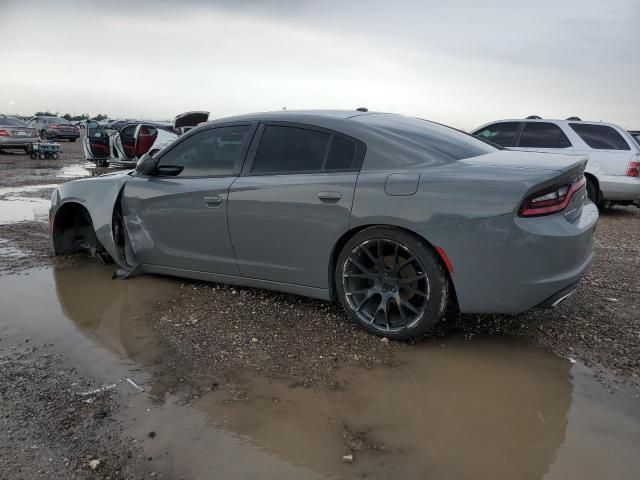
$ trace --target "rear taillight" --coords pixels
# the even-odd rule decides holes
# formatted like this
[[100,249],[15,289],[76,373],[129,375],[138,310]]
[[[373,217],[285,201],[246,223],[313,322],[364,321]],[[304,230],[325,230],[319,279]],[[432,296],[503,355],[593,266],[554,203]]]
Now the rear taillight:
[[640,177],[640,156],[636,155],[635,160],[630,162],[627,169],[626,176],[633,177]]
[[56,130],[61,128],[60,125],[54,124],[52,125],[50,125],[49,128],[54,129]]
[[586,187],[586,180],[584,176],[579,176],[547,189],[539,191],[529,196],[522,205],[519,212],[520,216],[528,217],[554,214],[563,211],[569,204],[575,193]]
[[74,128],[78,133],[79,131],[79,126],[75,125]]
[[0,129],[0,136],[9,136],[9,132],[3,129]]

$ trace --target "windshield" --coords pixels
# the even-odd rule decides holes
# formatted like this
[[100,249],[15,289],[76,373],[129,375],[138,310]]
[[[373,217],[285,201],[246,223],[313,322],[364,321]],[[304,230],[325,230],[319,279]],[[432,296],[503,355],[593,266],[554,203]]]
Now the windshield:
[[0,117],[0,125],[4,126],[25,127],[28,125],[24,122],[16,118],[10,117]]

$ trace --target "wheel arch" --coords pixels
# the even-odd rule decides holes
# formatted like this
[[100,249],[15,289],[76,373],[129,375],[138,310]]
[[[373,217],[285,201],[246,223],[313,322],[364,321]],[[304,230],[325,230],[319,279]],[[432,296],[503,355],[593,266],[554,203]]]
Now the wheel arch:
[[68,201],[61,205],[57,210],[52,220],[51,231],[52,241],[54,253],[58,255],[71,254],[87,248],[87,245],[93,245],[103,250],[103,248],[96,235],[92,218],[86,207],[79,202],[73,201]]
[[597,177],[593,174],[589,172],[584,172],[584,175],[587,180],[588,181],[592,181],[597,189],[598,197],[596,204],[597,205],[601,205],[604,199],[604,197],[602,191],[601,192],[599,181]]
[[336,300],[335,270],[336,272],[338,258],[342,250],[348,241],[356,234],[365,229],[372,227],[389,227],[404,231],[425,242],[432,251],[445,271],[447,280],[448,280],[451,294],[450,301],[457,307],[457,298],[455,288],[451,274],[451,266],[448,259],[442,249],[436,246],[426,238],[415,231],[407,228],[391,224],[372,223],[358,226],[351,229],[344,233],[335,243],[331,253],[328,275],[329,295],[332,299]]

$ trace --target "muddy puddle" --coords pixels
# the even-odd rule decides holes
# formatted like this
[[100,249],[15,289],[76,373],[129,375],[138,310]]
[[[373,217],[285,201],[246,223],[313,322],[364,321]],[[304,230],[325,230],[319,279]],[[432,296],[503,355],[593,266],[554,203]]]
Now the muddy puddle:
[[[118,417],[126,434],[138,440],[160,471],[170,472],[169,478],[386,478],[491,479],[640,478],[640,400],[622,391],[613,396],[594,380],[585,367],[507,338],[475,336],[470,339],[455,335],[418,344],[399,352],[399,367],[363,370],[356,368],[339,370],[341,390],[291,388],[286,381],[248,376],[242,379],[247,391],[238,399],[230,385],[216,385],[214,371],[211,379],[195,378],[171,363],[148,314],[178,295],[181,282],[172,279],[144,276],[123,281],[111,280],[112,267],[87,264],[76,268],[38,271],[0,277],[0,350],[28,340],[65,355],[80,373],[100,379],[102,384],[118,384],[114,390],[128,406]],[[131,378],[146,391],[140,393],[124,379]],[[168,389],[178,379],[185,389]],[[352,453],[353,464],[341,459]]]

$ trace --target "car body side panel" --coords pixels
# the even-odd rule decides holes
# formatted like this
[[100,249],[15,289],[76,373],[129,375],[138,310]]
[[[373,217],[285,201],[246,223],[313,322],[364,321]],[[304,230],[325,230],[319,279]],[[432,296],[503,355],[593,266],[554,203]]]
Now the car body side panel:
[[393,173],[402,173],[401,171],[361,172],[359,176],[353,205],[351,223],[351,228],[373,224],[387,224],[399,226],[414,231],[436,228],[513,213],[530,189],[548,179],[556,178],[560,173],[553,170],[532,170],[503,167],[499,169],[500,175],[496,175],[498,169],[492,166],[470,165],[460,163],[444,168],[433,168],[420,175],[417,194],[409,196],[393,196],[386,194],[384,188],[387,177]]

